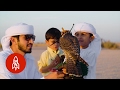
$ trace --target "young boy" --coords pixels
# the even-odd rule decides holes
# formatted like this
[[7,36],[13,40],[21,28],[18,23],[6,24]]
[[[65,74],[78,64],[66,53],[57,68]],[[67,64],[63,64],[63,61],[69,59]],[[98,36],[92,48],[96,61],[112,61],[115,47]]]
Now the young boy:
[[46,50],[41,54],[40,59],[38,62],[39,71],[41,72],[43,76],[49,75],[48,74],[52,71],[50,70],[56,69],[58,69],[56,68],[62,64],[62,62],[60,58],[63,54],[64,55],[62,50],[60,49],[59,44],[59,40],[61,36],[61,33],[59,29],[55,28],[50,28],[50,30],[49,28],[45,34],[45,38],[47,40],[45,41],[47,46],[47,50]]
[[97,33],[96,34],[96,30],[93,25],[85,22],[81,23],[79,23],[74,25],[73,30],[74,28],[74,34],[77,38],[79,40],[80,46],[80,56],[89,64],[88,69],[88,73],[85,77],[84,75],[84,79],[96,79],[96,62],[99,54],[101,50],[101,39]]

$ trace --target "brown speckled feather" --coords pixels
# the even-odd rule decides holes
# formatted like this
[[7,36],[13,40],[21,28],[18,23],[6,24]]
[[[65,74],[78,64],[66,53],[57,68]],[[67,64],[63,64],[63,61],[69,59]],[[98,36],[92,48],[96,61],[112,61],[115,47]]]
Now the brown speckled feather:
[[60,44],[61,49],[63,50],[65,55],[67,66],[66,65],[67,69],[66,67],[67,70],[66,70],[69,75],[72,75],[77,77],[81,77],[83,74],[82,73],[81,66],[79,62],[82,62],[88,66],[87,62],[84,61],[80,56],[80,48],[79,43],[76,37],[71,34],[69,30],[64,30],[63,28],[63,31],[61,33],[62,37],[61,37],[59,42]]

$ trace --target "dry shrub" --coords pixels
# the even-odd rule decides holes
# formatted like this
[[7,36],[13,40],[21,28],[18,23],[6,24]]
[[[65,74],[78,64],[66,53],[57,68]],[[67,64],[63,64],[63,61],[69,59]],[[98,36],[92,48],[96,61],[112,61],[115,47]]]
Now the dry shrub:
[[102,41],[102,45],[101,43],[102,48],[111,49],[120,49],[120,46],[119,48],[118,44],[115,43],[108,40],[109,41]]
[[2,45],[0,43],[0,48],[2,48]]

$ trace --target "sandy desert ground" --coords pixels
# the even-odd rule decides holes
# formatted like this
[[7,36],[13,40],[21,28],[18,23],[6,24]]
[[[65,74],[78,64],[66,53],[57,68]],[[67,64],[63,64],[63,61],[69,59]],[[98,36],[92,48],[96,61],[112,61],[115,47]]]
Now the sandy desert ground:
[[[96,69],[97,79],[120,79],[120,50],[109,50],[103,49],[100,54],[97,61],[97,65]],[[33,47],[33,50],[31,54],[35,57],[35,60],[37,66],[37,61],[39,60],[41,53],[47,48],[45,47]],[[1,52],[1,48],[0,50]]]

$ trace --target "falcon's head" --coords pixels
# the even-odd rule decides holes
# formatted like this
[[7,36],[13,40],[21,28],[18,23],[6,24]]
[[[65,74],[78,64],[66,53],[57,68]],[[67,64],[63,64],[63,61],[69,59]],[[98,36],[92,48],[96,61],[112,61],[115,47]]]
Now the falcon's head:
[[64,28],[62,28],[61,35],[62,37],[67,34],[72,35],[72,32],[71,31],[73,27],[74,25],[74,23],[72,27],[71,30],[64,30]]
[[67,34],[71,34],[71,35],[73,34],[69,31],[71,30],[64,30],[64,28],[62,28],[61,35],[62,37]]

